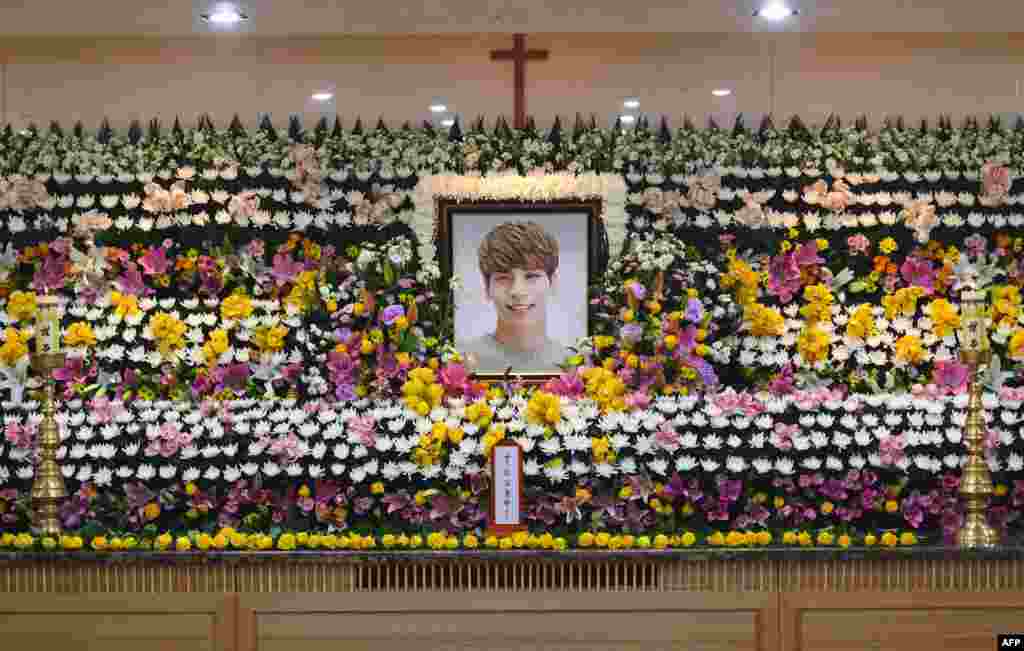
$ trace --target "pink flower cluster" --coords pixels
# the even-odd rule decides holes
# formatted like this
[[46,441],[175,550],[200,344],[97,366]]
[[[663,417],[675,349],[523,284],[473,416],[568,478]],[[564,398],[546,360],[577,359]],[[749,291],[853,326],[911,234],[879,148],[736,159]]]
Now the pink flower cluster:
[[765,410],[765,406],[751,394],[746,392],[738,393],[731,388],[719,393],[711,396],[711,403],[724,414],[741,413],[748,417],[752,417],[761,413]]
[[175,423],[165,423],[158,427],[152,426],[147,429],[146,436],[148,441],[145,451],[145,455],[157,455],[169,458],[177,454],[180,449],[191,444],[193,440],[193,433],[181,431]]
[[23,449],[34,449],[37,426],[31,423],[23,425],[19,423],[13,422],[7,424],[4,430],[6,440],[16,448]]

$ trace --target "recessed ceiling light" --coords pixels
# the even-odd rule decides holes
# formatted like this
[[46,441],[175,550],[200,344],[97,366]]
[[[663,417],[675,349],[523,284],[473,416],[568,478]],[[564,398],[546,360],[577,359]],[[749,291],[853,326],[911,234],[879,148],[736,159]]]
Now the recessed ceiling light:
[[799,15],[799,10],[792,9],[781,3],[773,3],[765,6],[760,9],[755,11],[753,17],[759,17],[774,21],[779,21],[791,16]]
[[447,106],[440,103],[436,103],[429,106],[430,111],[434,113],[443,113],[447,110]]
[[333,94],[329,92],[316,92],[311,97],[313,100],[323,102],[328,101],[333,98]]
[[639,108],[640,104],[639,100],[635,98],[630,98],[623,101],[623,106],[628,109],[634,109]]
[[631,124],[635,122],[635,116],[627,114],[622,114],[624,115],[619,116],[620,122],[623,124]]
[[234,25],[244,21],[248,20],[248,16],[240,12],[236,7],[229,5],[218,5],[209,13],[201,14],[201,18],[206,22],[217,25]]
[[439,123],[444,127],[449,127],[453,126],[455,121],[451,118],[448,118],[443,120]]
[[717,97],[723,97],[731,95],[732,91],[729,89],[716,89],[712,91],[713,95]]

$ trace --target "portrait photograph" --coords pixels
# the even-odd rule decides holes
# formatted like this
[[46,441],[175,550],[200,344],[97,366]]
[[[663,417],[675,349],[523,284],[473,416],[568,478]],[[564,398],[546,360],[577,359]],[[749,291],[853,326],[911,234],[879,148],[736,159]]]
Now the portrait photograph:
[[445,214],[446,251],[450,254],[448,272],[461,278],[461,286],[454,296],[454,347],[474,361],[477,376],[512,374],[523,375],[554,375],[562,371],[558,366],[574,353],[569,349],[588,334],[588,285],[596,264],[591,246],[596,214],[584,205],[539,209],[524,207],[452,206]]

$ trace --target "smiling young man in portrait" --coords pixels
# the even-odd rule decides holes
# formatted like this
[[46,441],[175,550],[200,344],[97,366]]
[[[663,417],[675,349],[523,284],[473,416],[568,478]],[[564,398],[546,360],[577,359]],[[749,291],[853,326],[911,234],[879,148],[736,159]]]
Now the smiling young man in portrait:
[[497,319],[494,331],[477,338],[462,342],[456,346],[462,354],[475,356],[477,368],[483,372],[502,372],[511,367],[514,372],[556,372],[567,355],[567,347],[547,335],[547,305],[556,288],[558,276],[559,248],[558,241],[537,223],[525,221],[504,223],[496,227],[485,236],[478,252],[479,265],[487,300],[494,305]]

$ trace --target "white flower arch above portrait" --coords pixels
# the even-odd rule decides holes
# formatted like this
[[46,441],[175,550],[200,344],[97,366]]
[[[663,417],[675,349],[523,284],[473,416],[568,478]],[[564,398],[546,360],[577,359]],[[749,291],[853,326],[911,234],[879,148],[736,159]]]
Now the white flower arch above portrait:
[[413,194],[414,208],[411,225],[418,241],[421,262],[438,261],[434,235],[436,199],[443,198],[464,201],[502,200],[527,202],[600,199],[602,203],[602,217],[609,244],[609,258],[614,259],[620,255],[626,238],[627,215],[626,210],[627,187],[623,178],[615,174],[576,174],[562,173],[520,175],[509,173],[500,173],[487,176],[468,176],[449,174],[422,176]]

